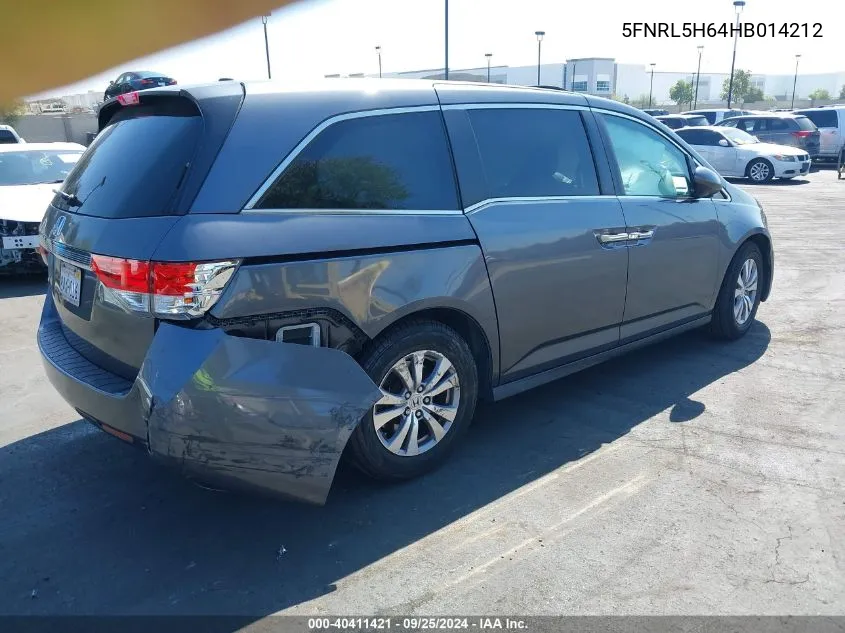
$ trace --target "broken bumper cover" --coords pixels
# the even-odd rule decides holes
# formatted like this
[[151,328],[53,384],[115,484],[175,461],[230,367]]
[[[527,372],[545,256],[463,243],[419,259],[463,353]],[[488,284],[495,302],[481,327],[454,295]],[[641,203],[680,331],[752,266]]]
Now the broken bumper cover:
[[342,452],[356,425],[382,394],[352,357],[338,350],[228,336],[220,330],[192,330],[163,322],[159,327],[135,382],[113,375],[83,358],[67,342],[51,296],[48,292],[37,337],[49,380],[65,399],[84,416],[141,440],[152,455],[178,465],[186,475],[217,485],[262,491],[319,504],[325,503]]

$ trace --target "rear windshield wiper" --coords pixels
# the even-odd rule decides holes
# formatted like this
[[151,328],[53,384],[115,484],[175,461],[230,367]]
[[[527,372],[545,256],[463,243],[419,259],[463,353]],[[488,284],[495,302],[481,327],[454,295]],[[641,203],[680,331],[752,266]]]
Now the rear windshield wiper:
[[74,207],[78,207],[82,206],[83,202],[74,194],[64,192],[58,189],[54,189],[53,192],[61,197],[66,201],[69,206]]

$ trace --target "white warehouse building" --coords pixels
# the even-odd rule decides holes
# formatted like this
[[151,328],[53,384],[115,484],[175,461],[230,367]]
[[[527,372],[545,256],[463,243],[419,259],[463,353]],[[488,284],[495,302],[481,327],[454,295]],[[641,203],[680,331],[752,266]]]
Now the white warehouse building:
[[[586,58],[570,59],[563,63],[541,64],[539,85],[555,86],[569,90],[602,96],[635,99],[648,95],[652,78],[651,70],[646,64],[622,64],[611,58]],[[807,99],[809,94],[818,89],[826,89],[835,100],[845,84],[845,71],[835,73],[817,74],[799,74],[796,89],[796,99]],[[537,65],[527,66],[491,66],[489,82],[514,85],[537,85]],[[794,75],[780,75],[753,74],[751,83],[762,90],[764,95],[783,101],[791,99]],[[694,82],[696,74],[694,67],[691,72],[671,72],[656,70],[653,75],[653,103],[658,104],[670,104],[669,90],[680,80]],[[718,104],[723,83],[729,73],[702,73],[699,80],[698,104]],[[486,82],[488,74],[487,66],[449,70],[449,79]],[[443,68],[391,73],[383,73],[384,77],[407,78],[444,79]],[[359,73],[351,76],[375,76]],[[337,78],[342,75],[326,75]]]

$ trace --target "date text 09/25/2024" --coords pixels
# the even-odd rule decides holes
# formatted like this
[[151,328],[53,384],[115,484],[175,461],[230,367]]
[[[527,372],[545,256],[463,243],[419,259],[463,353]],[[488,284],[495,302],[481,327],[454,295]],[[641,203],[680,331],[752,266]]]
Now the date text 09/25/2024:
[[727,37],[760,38],[822,38],[822,23],[765,23],[743,22],[738,24],[724,23],[683,22],[679,24],[667,22],[625,22],[622,26],[622,35],[626,38],[640,37],[665,38]]
[[526,632],[528,627],[525,620],[521,618],[499,617],[442,617],[412,616],[410,617],[317,617],[307,619],[308,631],[335,630],[366,631],[396,630],[409,632],[426,631],[481,630],[509,630]]

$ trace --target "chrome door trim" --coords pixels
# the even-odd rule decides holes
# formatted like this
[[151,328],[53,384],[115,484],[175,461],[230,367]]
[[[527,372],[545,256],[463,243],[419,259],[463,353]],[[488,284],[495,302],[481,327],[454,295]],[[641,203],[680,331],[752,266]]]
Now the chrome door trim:
[[288,154],[266,179],[258,189],[250,198],[241,210],[252,210],[266,191],[270,188],[277,178],[319,134],[332,125],[339,122],[353,119],[419,112],[439,111],[441,106],[435,105],[374,109],[351,112],[333,116],[325,120],[312,129]]
[[320,209],[301,208],[269,209],[253,209],[242,209],[241,214],[258,215],[297,214],[320,215],[330,215],[397,216],[448,216],[463,215],[463,211],[459,209],[449,210],[413,210],[391,209],[336,209],[332,208]]
[[485,102],[481,103],[448,104],[441,106],[442,111],[461,110],[492,109],[546,109],[569,110],[589,111],[591,107],[584,105],[556,104],[552,103],[530,102]]
[[581,200],[600,199],[605,200],[617,197],[611,193],[607,195],[588,195],[582,196],[570,195],[562,196],[512,197],[490,198],[478,202],[465,208],[464,213],[468,215],[475,213],[482,210],[487,207],[495,205],[545,203],[573,200],[574,201]]

